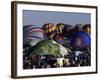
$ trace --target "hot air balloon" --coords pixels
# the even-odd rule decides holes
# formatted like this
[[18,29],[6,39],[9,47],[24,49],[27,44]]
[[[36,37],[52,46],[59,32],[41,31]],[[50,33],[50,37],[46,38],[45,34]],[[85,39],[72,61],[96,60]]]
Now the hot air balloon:
[[89,24],[85,24],[82,29],[83,31],[88,33],[90,36],[91,32],[91,25]]
[[47,38],[52,39],[54,36],[56,32],[56,26],[52,23],[47,23],[43,25],[42,28],[44,32],[44,37]]
[[60,57],[61,56],[65,56],[63,55],[68,54],[68,52],[66,48],[65,48],[61,45],[55,42],[54,40],[50,39],[47,39],[43,40],[39,42],[34,46],[33,47],[31,53],[31,55],[52,55]]
[[27,43],[28,43],[33,46],[35,44],[44,38],[43,34],[43,30],[39,27],[35,25],[27,25],[23,27],[23,40],[24,44]]
[[64,30],[65,24],[63,23],[59,23],[56,25],[57,33],[58,34],[62,34],[63,32],[63,28]]
[[71,41],[71,45],[73,48],[84,47],[90,46],[91,42],[91,38],[90,37],[86,32],[80,31],[79,32],[75,32],[72,36],[71,39],[70,43]]

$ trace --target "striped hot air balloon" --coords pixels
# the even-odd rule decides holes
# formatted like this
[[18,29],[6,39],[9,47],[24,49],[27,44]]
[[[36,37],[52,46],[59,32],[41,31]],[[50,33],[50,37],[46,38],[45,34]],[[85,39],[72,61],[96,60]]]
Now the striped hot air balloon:
[[36,26],[37,25],[27,25],[23,27],[23,35],[24,43],[29,42],[35,40],[39,41],[37,40],[41,39],[40,40],[44,38],[43,34],[43,30],[41,28]]

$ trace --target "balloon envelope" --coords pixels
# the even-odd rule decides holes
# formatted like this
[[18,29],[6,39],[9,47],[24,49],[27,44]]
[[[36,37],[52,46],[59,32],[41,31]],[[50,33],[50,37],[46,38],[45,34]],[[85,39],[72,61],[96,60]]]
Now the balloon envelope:
[[80,31],[78,32],[76,32],[72,35],[71,40],[71,46],[74,47],[83,47],[90,46],[91,42],[91,38],[90,38],[89,34],[85,33],[87,32]]

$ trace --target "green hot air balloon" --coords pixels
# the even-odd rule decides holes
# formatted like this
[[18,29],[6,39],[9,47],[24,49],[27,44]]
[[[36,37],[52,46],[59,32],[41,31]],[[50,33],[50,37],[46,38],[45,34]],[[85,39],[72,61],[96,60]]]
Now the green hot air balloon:
[[57,56],[61,56],[60,52],[60,48],[58,44],[54,41],[50,39],[47,39],[43,40],[39,42],[34,46],[33,46],[31,54],[31,56],[34,55],[50,55]]

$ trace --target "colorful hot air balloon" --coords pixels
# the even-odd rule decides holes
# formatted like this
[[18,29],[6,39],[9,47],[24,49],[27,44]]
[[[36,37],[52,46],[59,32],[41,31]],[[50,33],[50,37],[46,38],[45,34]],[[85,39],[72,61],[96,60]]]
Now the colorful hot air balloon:
[[85,24],[82,29],[83,31],[88,33],[90,36],[91,32],[91,25],[89,24]]
[[44,37],[47,38],[53,38],[56,32],[56,26],[52,23],[47,23],[43,25],[42,28],[44,32]]
[[44,38],[43,34],[43,30],[39,27],[38,27],[35,25],[27,25],[23,27],[23,39],[24,43],[26,43],[32,41],[36,39],[38,39],[37,42],[39,39],[43,39]]
[[64,30],[65,24],[64,23],[60,23],[56,25],[57,33],[58,34],[62,34],[63,32],[63,28]]
[[83,47],[90,46],[91,42],[91,38],[90,37],[86,32],[80,31],[79,32],[75,32],[72,36],[71,39],[70,43],[71,41],[71,46],[75,48],[79,47]]

